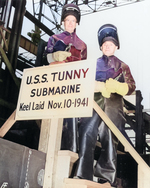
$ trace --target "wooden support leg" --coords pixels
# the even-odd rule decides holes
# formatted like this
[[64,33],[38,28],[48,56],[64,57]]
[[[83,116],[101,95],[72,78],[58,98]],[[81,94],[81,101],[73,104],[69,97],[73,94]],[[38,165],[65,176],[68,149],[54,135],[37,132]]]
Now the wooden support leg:
[[150,185],[150,174],[146,174],[144,173],[142,168],[144,168],[140,165],[138,165],[138,188],[148,188]]
[[48,119],[46,120],[42,120],[41,127],[40,137],[39,146],[39,150],[43,152],[47,153],[45,169],[45,173],[44,180],[43,188],[62,188],[64,178],[68,178],[70,174],[71,168],[72,167],[74,162],[78,159],[78,154],[67,150],[60,150],[61,139],[62,129],[63,120],[61,119]]
[[[56,171],[58,152],[60,149],[61,137],[62,131],[63,119],[53,119],[49,120],[42,120],[41,130],[41,134],[45,133],[46,129],[48,131],[46,135],[46,137],[44,134],[42,135],[40,136],[40,140],[39,149],[44,151],[45,150],[47,154],[46,157],[45,172],[44,179],[43,188],[54,188],[54,180],[56,175]],[[46,143],[44,139],[44,138],[46,138]]]
[[73,164],[78,158],[78,154],[67,150],[62,150],[58,152],[57,168],[57,172],[55,180],[55,188],[62,188],[63,186],[63,184],[64,178],[68,178],[70,175],[72,168]]
[[50,129],[51,121],[51,119],[43,119],[41,123],[40,137],[39,141],[39,145],[38,150],[43,152],[46,153],[47,153],[48,143]]

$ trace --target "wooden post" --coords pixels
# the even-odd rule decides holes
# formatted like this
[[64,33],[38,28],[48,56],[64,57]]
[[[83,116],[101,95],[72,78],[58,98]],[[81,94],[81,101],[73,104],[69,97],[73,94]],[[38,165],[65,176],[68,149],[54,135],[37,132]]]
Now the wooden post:
[[53,187],[58,188],[62,188],[64,183],[64,179],[69,177],[70,176],[73,164],[78,158],[78,154],[68,150],[60,150],[58,153],[57,168],[57,172],[55,178],[55,186]]
[[[41,131],[40,141],[39,148],[41,151],[45,151],[47,153],[46,157],[45,172],[44,179],[43,188],[53,188],[54,186],[54,180],[56,175],[56,171],[57,163],[58,152],[60,149],[61,137],[62,131],[63,119],[58,119],[54,118],[56,119],[46,120],[42,120]],[[43,134],[43,132],[45,133],[47,134]],[[47,131],[49,132],[46,132]]]
[[138,166],[138,180],[137,184],[138,188],[146,188],[150,187],[150,173],[146,175],[143,170],[144,170],[142,165],[140,163]]
[[46,153],[47,153],[48,143],[50,128],[51,123],[51,119],[43,119],[41,122],[40,136],[39,141],[39,145],[38,150],[43,152]]

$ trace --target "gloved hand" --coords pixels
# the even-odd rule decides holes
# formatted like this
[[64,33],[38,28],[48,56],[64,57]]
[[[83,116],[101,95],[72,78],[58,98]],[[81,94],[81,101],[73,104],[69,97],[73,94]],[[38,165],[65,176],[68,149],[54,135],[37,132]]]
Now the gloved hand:
[[56,51],[58,52],[54,52],[52,55],[54,60],[57,61],[62,61],[66,59],[66,58],[71,56],[71,53],[66,51]]
[[106,87],[104,82],[96,81],[95,82],[95,87],[94,92],[101,92],[104,97],[106,98],[110,98],[110,92],[107,91]]
[[126,83],[122,83],[118,81],[111,78],[108,78],[110,79],[106,81],[106,89],[111,93],[117,93],[123,96],[127,94],[129,89],[128,86],[128,84]]

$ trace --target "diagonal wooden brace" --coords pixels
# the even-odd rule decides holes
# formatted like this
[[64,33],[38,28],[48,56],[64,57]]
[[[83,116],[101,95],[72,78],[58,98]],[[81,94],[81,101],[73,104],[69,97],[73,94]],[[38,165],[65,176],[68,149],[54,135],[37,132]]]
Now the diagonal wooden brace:
[[16,110],[15,110],[3,125],[0,129],[0,137],[4,137],[5,135],[13,125],[16,121],[15,118]]
[[[138,167],[141,167],[138,170],[138,188],[146,188],[150,187],[150,168],[142,158],[136,151],[132,146],[122,134],[112,121],[109,118],[105,113],[98,105],[94,100],[93,103],[93,107],[94,109],[102,119],[107,125],[114,134],[122,144],[127,150],[130,154],[135,160],[138,164]],[[142,177],[139,177],[139,174],[140,176],[142,172]],[[142,186],[142,187],[140,186],[141,184]],[[147,183],[144,183],[145,182]]]

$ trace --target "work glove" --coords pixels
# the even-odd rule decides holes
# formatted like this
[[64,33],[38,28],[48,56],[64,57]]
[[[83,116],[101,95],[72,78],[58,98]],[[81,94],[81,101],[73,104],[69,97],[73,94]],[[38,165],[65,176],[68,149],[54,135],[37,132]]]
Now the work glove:
[[66,58],[71,56],[71,53],[66,51],[56,51],[58,52],[54,52],[52,55],[54,60],[57,61],[61,61],[66,60]]
[[102,97],[103,96],[106,98],[110,98],[110,94],[112,94],[108,91],[107,90],[104,82],[96,81],[95,82],[95,87],[94,92],[101,92],[102,93]]
[[128,84],[126,83],[122,83],[118,81],[111,78],[108,78],[110,79],[106,81],[106,89],[111,93],[118,93],[118,94],[123,96],[127,94],[129,89],[128,86]]

